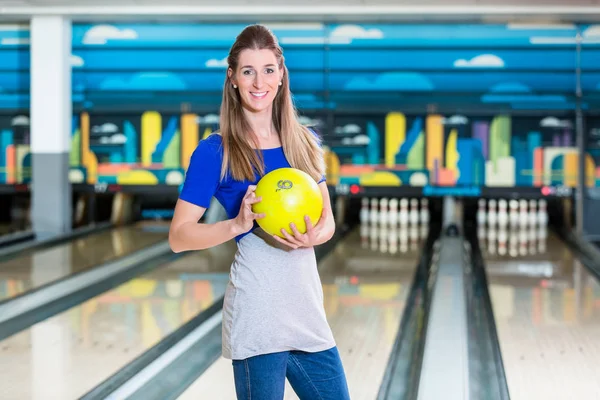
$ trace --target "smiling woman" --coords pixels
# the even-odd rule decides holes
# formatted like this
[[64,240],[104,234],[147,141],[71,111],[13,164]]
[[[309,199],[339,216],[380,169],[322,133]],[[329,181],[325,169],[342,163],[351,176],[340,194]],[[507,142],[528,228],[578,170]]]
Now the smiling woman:
[[[211,247],[235,238],[238,247],[232,267],[223,307],[223,357],[233,360],[236,393],[239,399],[258,398],[283,399],[286,377],[299,397],[343,400],[349,398],[345,374],[333,335],[327,321],[323,303],[323,291],[317,268],[314,247],[331,239],[335,226],[326,184],[323,152],[316,134],[301,124],[291,99],[289,76],[282,50],[272,32],[262,25],[251,25],[241,32],[229,52],[220,117],[220,131],[201,141],[192,155],[184,184],[173,216],[169,238],[172,248],[175,252]],[[306,218],[307,231],[301,235],[294,224],[289,224],[293,235],[282,229],[283,237],[268,234],[255,222],[266,215],[252,212],[252,206],[262,200],[255,195],[256,183],[268,172],[289,166],[304,171],[317,182],[323,198],[323,205],[318,222],[314,227]],[[223,206],[230,219],[214,223],[198,223],[214,196]]]

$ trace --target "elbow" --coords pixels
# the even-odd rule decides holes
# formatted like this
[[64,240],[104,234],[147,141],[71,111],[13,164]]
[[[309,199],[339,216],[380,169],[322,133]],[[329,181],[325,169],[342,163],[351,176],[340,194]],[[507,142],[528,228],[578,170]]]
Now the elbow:
[[184,251],[183,247],[181,245],[177,239],[175,234],[172,230],[169,232],[168,241],[169,245],[172,252],[177,253]]

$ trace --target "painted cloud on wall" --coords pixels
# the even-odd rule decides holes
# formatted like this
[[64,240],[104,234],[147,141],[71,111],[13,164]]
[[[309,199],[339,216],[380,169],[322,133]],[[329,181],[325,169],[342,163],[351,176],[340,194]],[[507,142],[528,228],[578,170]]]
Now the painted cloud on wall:
[[384,36],[382,31],[378,29],[366,29],[358,25],[347,24],[337,26],[330,32],[329,37],[319,36],[296,37],[292,36],[281,36],[280,41],[281,45],[290,44],[323,44],[327,43],[332,44],[350,44],[355,39],[382,39]]
[[71,62],[71,66],[76,67],[80,67],[84,66],[84,61],[82,57],[75,55],[72,54],[70,60]]
[[205,66],[208,68],[225,68],[228,66],[227,57],[222,58],[224,59],[210,59],[206,61]]
[[459,59],[454,62],[454,66],[458,68],[487,68],[491,67],[502,68],[505,64],[503,60],[499,57],[495,55],[491,54],[484,54],[474,57],[469,60],[463,59]]
[[84,44],[93,45],[102,45],[106,44],[108,40],[133,40],[138,38],[137,32],[132,29],[122,29],[122,30],[110,25],[97,25],[88,30],[85,35],[83,41]]

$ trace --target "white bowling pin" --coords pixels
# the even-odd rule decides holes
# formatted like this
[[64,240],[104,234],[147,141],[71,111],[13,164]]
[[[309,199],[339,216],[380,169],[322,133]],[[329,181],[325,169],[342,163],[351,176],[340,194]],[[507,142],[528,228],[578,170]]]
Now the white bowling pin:
[[495,227],[497,222],[496,205],[497,203],[495,199],[490,199],[488,202],[488,210],[487,215],[488,227]]
[[514,228],[518,227],[519,223],[519,203],[516,199],[511,199],[509,202],[509,215],[510,227],[514,229]]
[[537,201],[533,199],[529,201],[528,219],[528,223],[530,227],[535,227],[537,223],[537,213],[536,209]]
[[528,222],[528,218],[527,205],[528,205],[527,200],[521,199],[519,202],[519,227],[524,228],[527,226]]
[[388,224],[392,227],[396,227],[398,223],[398,217],[399,219],[398,210],[398,199],[394,198],[391,198],[389,202],[389,207]]
[[422,199],[421,200],[420,221],[421,224],[428,224],[430,219],[429,208],[428,199],[424,198]]
[[376,225],[379,221],[378,202],[378,198],[372,198],[370,202],[371,207],[370,214],[370,220],[371,224]]
[[410,200],[410,207],[409,220],[411,225],[417,225],[419,221],[418,199],[414,198]]
[[409,219],[408,205],[409,205],[408,199],[404,198],[403,197],[400,201],[399,222],[401,227],[403,227],[407,226]]
[[379,223],[382,227],[383,226],[387,225],[388,221],[389,210],[388,209],[388,199],[384,197],[380,200],[379,205],[380,203],[379,219]]
[[548,223],[547,204],[545,199],[539,199],[538,202],[537,223],[540,226],[546,226]]
[[498,202],[498,208],[497,221],[499,228],[503,228],[505,229],[508,223],[508,218],[507,201],[504,199],[500,199]]
[[481,226],[485,225],[486,221],[486,204],[485,199],[482,198],[478,200],[477,223],[480,227]]
[[365,197],[364,196],[361,200],[360,220],[361,224],[368,224],[369,220],[369,198]]

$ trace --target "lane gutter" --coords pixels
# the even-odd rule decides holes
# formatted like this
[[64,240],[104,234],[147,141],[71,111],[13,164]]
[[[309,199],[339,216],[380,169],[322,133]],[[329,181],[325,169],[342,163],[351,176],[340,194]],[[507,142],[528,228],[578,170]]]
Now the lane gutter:
[[423,246],[410,291],[392,350],[390,354],[382,382],[376,400],[401,399],[416,399],[417,395],[424,350],[429,309],[431,301],[431,290],[433,286],[432,281],[435,275],[432,270],[436,261],[434,254],[437,252],[435,244],[440,236],[440,226],[432,225],[429,229],[427,240]]
[[510,396],[506,376],[489,289],[484,260],[481,252],[475,226],[471,225],[466,230],[465,253],[467,257],[465,287],[467,302],[467,308],[469,344],[469,383],[470,399],[510,400]]

